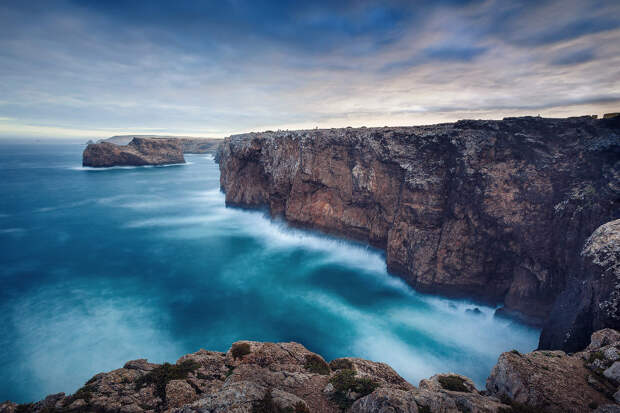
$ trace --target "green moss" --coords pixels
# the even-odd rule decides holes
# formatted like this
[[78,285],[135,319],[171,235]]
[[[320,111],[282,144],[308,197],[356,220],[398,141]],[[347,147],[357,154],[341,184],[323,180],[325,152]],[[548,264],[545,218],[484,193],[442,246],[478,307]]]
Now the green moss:
[[227,366],[228,368],[228,370],[226,374],[226,378],[227,378],[231,375],[232,375],[235,368],[234,366]]
[[347,398],[347,394],[349,391],[358,393],[363,397],[373,392],[378,386],[379,384],[368,378],[359,378],[355,377],[356,373],[351,369],[342,369],[332,376],[329,381],[333,386],[335,391],[333,395],[333,399],[341,408],[345,409],[351,406],[352,401]]
[[136,389],[138,390],[147,385],[153,384],[155,388],[154,395],[158,397],[164,402],[166,399],[166,385],[172,380],[185,379],[190,372],[197,370],[200,366],[197,362],[188,359],[179,364],[174,364],[166,363],[156,368],[139,378],[136,382]]
[[231,352],[232,355],[235,360],[241,358],[246,355],[251,353],[251,348],[249,343],[236,343],[232,345]]
[[338,359],[335,359],[330,362],[329,365],[332,370],[337,370],[348,369],[353,370],[353,364],[350,360],[342,358]]
[[453,375],[447,376],[439,376],[438,380],[442,387],[447,390],[461,392],[471,392],[465,385],[465,380],[459,376]]
[[328,364],[320,357],[314,354],[310,354],[305,356],[305,369],[313,373],[317,374],[326,375],[330,374],[330,368]]

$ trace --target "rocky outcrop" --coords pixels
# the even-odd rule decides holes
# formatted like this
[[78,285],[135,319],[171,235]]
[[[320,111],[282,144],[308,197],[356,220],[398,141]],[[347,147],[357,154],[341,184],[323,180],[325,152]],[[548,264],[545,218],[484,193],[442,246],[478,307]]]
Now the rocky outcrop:
[[178,140],[134,138],[125,146],[117,145],[105,142],[87,145],[83,153],[83,166],[94,167],[129,166],[157,165],[185,163],[182,146]]
[[583,243],[599,225],[620,217],[620,120],[587,117],[563,119],[525,117],[491,121],[468,121],[429,126],[265,132],[231,136],[224,141],[218,154],[221,172],[221,186],[228,204],[249,207],[268,207],[273,215],[282,216],[291,223],[357,239],[385,249],[388,268],[418,290],[452,295],[467,296],[504,305],[503,313],[521,316],[533,322],[542,322],[550,312],[557,296],[565,289],[575,268],[579,267]]
[[490,394],[519,406],[526,406],[536,411],[553,413],[584,412],[600,409],[604,411],[620,411],[620,406],[614,404],[620,401],[620,368],[620,335],[616,330],[607,329],[593,333],[591,343],[586,350],[569,356],[561,351],[537,351],[527,354],[521,354],[515,351],[502,354],[487,381],[487,388]]
[[615,220],[598,227],[587,240],[582,250],[576,267],[571,269],[566,289],[559,296],[541,334],[539,347],[544,349],[559,348],[574,352],[583,347],[591,332],[605,327],[620,328],[620,220]]
[[552,352],[538,351],[523,355],[513,351],[501,355],[487,382],[487,390],[480,392],[469,378],[454,373],[440,374],[421,381],[417,388],[404,380],[389,365],[356,358],[339,358],[328,363],[319,355],[311,352],[298,343],[269,343],[242,341],[234,343],[226,353],[202,350],[182,357],[174,364],[153,364],[144,359],[127,362],[124,367],[110,372],[97,374],[71,396],[61,393],[49,396],[39,402],[20,405],[10,402],[0,403],[0,413],[74,413],[78,412],[121,413],[162,412],[175,413],[266,412],[281,413],[334,412],[446,413],[469,412],[473,413],[564,412],[618,412],[620,408],[616,401],[620,399],[620,332],[608,329],[594,333],[588,349],[570,356],[560,351]]
[[[184,153],[192,154],[215,153],[219,145],[222,143],[223,139],[209,138],[199,138],[184,136],[144,135],[117,135],[109,138],[97,140],[97,143],[107,142],[117,145],[127,145],[133,138],[150,139],[163,139],[167,140],[176,139],[181,143]],[[92,141],[87,142],[92,144]]]

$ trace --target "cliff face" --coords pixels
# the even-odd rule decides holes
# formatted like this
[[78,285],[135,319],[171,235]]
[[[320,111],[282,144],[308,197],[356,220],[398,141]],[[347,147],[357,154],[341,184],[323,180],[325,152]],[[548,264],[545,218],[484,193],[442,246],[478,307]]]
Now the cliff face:
[[620,363],[619,359],[620,334],[612,329],[594,333],[590,346],[583,352],[570,356],[560,351],[523,354],[513,351],[501,355],[487,382],[487,391],[478,391],[470,379],[453,373],[439,374],[421,381],[417,388],[404,380],[389,365],[356,358],[339,358],[328,363],[319,355],[311,352],[299,343],[267,343],[244,341],[234,343],[226,353],[202,350],[182,357],[174,364],[153,364],[144,359],[127,362],[123,368],[95,375],[73,395],[53,394],[39,402],[21,405],[9,402],[0,403],[0,413],[71,413],[84,412],[115,413],[169,412],[180,413],[266,412],[271,413],[336,413],[340,412],[367,413],[385,412],[400,413],[447,413],[468,412],[477,413],[548,412],[552,413],[617,412],[620,407],[616,402],[620,397]]
[[598,227],[587,240],[577,261],[577,265],[569,270],[567,286],[557,299],[540,337],[540,348],[561,348],[567,351],[576,351],[583,347],[583,343],[587,342],[590,332],[606,327],[620,328],[620,220],[615,220]]
[[182,146],[178,140],[174,139],[156,139],[134,138],[128,145],[122,146],[106,142],[91,144],[87,146],[83,153],[83,166],[96,167],[125,166],[159,165],[166,164],[185,163]]
[[562,119],[526,118],[506,118],[501,121],[460,121],[453,124],[414,127],[341,129],[254,133],[232,136],[224,141],[218,154],[221,172],[221,184],[228,204],[250,207],[267,206],[273,215],[281,215],[289,222],[361,240],[386,250],[388,270],[401,276],[417,290],[472,297],[505,304],[504,312],[522,315],[540,323],[549,313],[556,297],[566,286],[572,269],[577,267],[584,242],[598,226],[620,216],[620,120],[612,119],[597,120],[589,117]]

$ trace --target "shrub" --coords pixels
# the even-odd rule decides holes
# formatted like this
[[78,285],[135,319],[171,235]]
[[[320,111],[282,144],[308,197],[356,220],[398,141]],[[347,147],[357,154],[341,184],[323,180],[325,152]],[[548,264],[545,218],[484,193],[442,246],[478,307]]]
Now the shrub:
[[592,353],[589,356],[588,363],[592,363],[596,360],[605,360],[605,357],[602,351],[597,351]]
[[330,372],[330,368],[328,364],[319,356],[314,354],[310,354],[305,356],[305,368],[312,373],[324,375],[328,375]]
[[337,370],[348,369],[353,370],[353,364],[350,360],[342,358],[338,359],[335,359],[330,362],[329,365],[332,370]]
[[248,354],[250,354],[251,350],[250,344],[248,343],[236,343],[232,345],[231,351],[232,355],[235,360],[244,356]]
[[136,382],[136,389],[138,390],[143,387],[150,384],[154,384],[155,388],[154,395],[160,398],[165,402],[166,398],[166,385],[172,380],[185,379],[190,372],[194,371],[201,366],[193,360],[183,360],[183,363],[173,365],[169,363],[165,363],[149,372],[141,377]]
[[521,354],[518,350],[514,349],[510,351],[513,354],[520,356]]
[[429,406],[417,404],[417,401],[416,404],[418,409],[418,413],[432,413],[430,408]]
[[459,376],[453,375],[447,376],[439,376],[438,380],[442,387],[447,390],[461,392],[471,392],[465,385],[465,380]]
[[355,371],[351,369],[342,369],[332,376],[329,381],[333,386],[335,391],[332,397],[341,408],[346,409],[354,402],[348,398],[347,395],[348,391],[358,393],[363,397],[373,392],[378,387],[378,383],[368,378],[359,378],[355,377]]

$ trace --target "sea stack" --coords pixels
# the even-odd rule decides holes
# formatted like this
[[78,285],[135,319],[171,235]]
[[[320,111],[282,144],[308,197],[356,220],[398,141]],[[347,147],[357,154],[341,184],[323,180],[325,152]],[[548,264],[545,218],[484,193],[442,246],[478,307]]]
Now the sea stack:
[[93,144],[89,144],[83,152],[83,166],[92,167],[133,166],[155,165],[176,164],[185,163],[182,143],[177,139],[157,139],[141,138],[135,137],[126,145],[117,145],[110,143],[104,142]]

